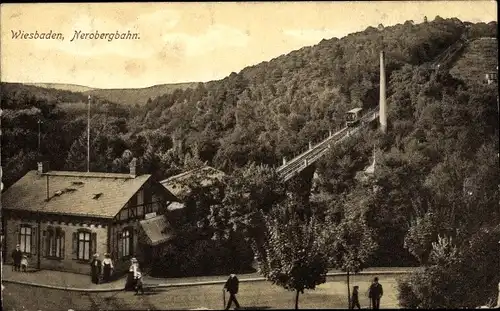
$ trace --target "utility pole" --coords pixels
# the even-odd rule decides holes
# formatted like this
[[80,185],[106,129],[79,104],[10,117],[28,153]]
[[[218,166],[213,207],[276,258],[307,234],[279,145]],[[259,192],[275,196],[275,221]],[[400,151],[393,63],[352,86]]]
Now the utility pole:
[[43,122],[39,119],[37,123],[38,123],[38,159],[41,160],[41,125]]
[[90,170],[90,109],[91,97],[89,94],[88,99],[88,115],[87,134],[87,172],[91,171]]
[[[499,97],[498,92],[497,95],[497,111],[499,119],[500,121],[500,112]],[[496,67],[497,71],[497,86],[498,84],[498,66]],[[500,305],[500,302],[499,303]]]

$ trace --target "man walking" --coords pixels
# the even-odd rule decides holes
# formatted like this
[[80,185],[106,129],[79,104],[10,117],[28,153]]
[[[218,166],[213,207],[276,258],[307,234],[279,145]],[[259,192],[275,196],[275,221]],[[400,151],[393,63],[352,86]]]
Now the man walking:
[[20,271],[20,267],[23,253],[22,252],[20,249],[20,244],[16,245],[16,249],[12,252],[13,263],[14,267],[14,271]]
[[379,309],[380,307],[380,298],[381,298],[383,294],[383,290],[382,286],[378,281],[378,277],[375,277],[373,282],[370,287],[369,292],[369,297],[371,300],[373,309]]
[[359,297],[359,286],[354,286],[351,300],[351,305],[350,309],[354,309],[356,306],[358,309],[362,309],[360,308]]
[[235,304],[237,309],[241,308],[235,296],[238,293],[239,281],[235,274],[231,274],[229,278],[226,282],[224,287],[230,294],[229,300],[225,310],[228,310],[231,306],[233,300]]

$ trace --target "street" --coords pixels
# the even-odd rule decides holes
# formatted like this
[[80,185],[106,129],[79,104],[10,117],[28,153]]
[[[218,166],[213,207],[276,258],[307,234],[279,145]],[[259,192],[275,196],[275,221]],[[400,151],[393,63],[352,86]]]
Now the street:
[[[21,285],[9,283],[5,283],[3,293],[3,310],[10,311],[32,310],[53,311],[73,309],[74,310],[127,310],[134,309],[138,310],[179,309],[221,309],[223,304],[222,285],[209,285],[166,288],[159,288],[143,295],[135,296],[133,292],[90,293],[58,290]],[[293,309],[295,294],[264,281],[256,282],[242,282],[237,297],[243,309]],[[327,283],[321,285],[315,290],[306,291],[299,299],[299,308],[306,309],[347,308],[345,277],[329,277]],[[381,301],[381,308],[398,308],[396,292],[396,275],[390,276],[381,276],[380,281],[384,288],[384,296]],[[373,276],[356,276],[353,283],[351,278],[351,286],[356,285],[360,286],[360,301],[362,308],[366,308],[370,305],[365,293]]]

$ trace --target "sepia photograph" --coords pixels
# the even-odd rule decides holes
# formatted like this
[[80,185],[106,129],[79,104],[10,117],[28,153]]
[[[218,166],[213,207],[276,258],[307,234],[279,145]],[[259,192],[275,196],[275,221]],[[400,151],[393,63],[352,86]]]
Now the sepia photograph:
[[0,47],[1,309],[9,311],[148,310],[397,309],[500,309],[500,178],[497,1],[436,1],[329,1],[90,3],[2,3],[0,7]]

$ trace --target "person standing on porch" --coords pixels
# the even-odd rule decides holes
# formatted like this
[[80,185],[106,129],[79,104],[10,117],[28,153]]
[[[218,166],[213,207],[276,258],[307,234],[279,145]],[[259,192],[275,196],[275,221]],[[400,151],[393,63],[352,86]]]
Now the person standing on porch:
[[108,253],[107,253],[104,255],[105,257],[102,262],[103,277],[103,281],[107,283],[108,282],[110,282],[112,273],[114,268],[113,263]]
[[90,264],[91,270],[91,279],[92,283],[97,284],[99,284],[99,278],[101,274],[101,262],[98,258],[99,255],[97,253],[93,255],[93,259]]

